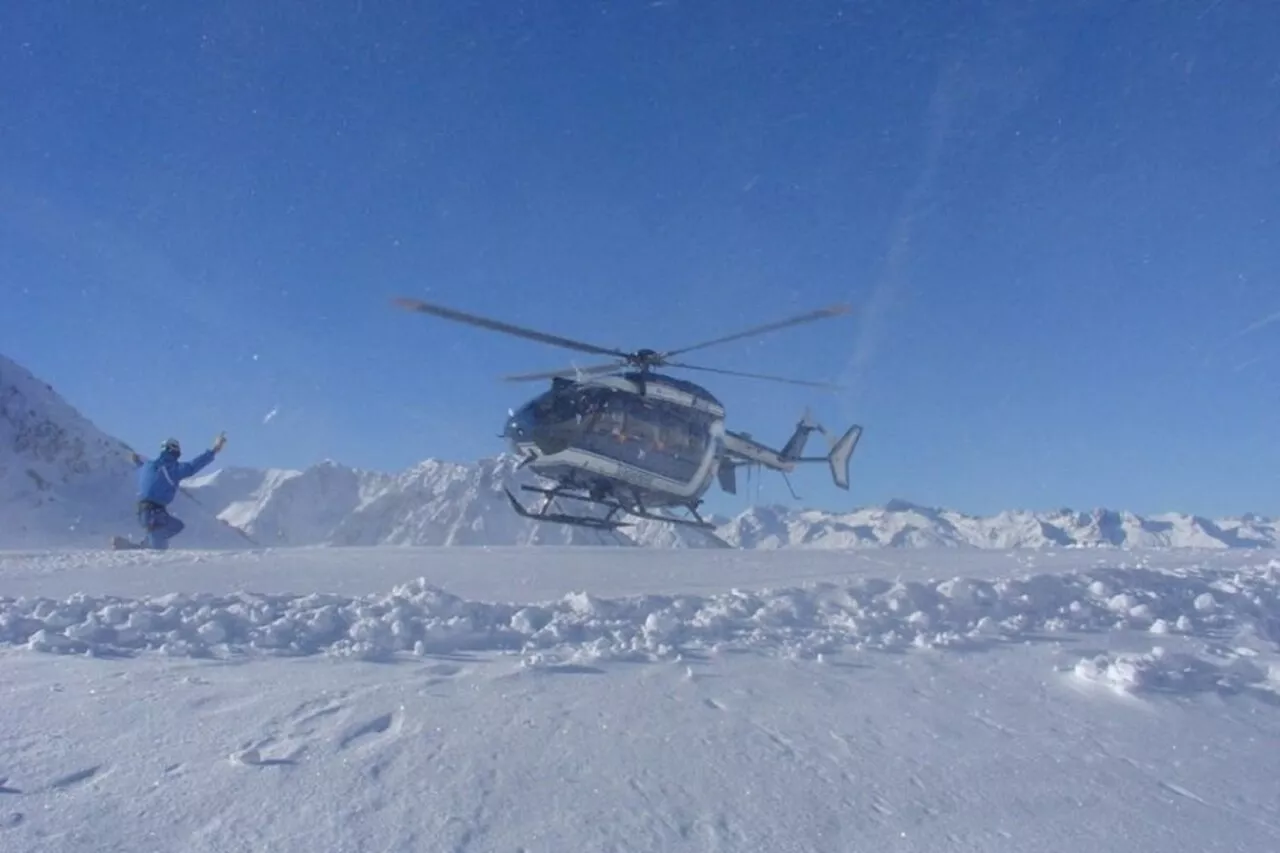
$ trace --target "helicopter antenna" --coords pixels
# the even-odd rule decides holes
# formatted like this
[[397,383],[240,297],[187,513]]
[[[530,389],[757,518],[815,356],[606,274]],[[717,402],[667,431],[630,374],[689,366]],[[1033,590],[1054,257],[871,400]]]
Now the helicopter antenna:
[[786,472],[780,472],[794,500],[801,500],[800,496],[795,491],[791,484],[788,476]]

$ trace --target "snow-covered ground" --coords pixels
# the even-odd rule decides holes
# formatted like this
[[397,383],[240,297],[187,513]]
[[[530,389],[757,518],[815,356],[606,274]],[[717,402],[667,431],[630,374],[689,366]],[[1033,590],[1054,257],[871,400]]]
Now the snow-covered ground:
[[1259,851],[1280,849],[1280,561],[1267,551],[720,551],[599,548],[381,548],[240,552],[0,552],[0,851],[708,850],[759,851]]

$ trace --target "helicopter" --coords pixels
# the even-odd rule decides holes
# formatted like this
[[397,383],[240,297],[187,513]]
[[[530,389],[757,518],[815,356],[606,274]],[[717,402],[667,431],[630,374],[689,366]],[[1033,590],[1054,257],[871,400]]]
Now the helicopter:
[[[737,494],[737,468],[744,466],[762,467],[788,474],[800,463],[828,463],[835,486],[849,490],[849,461],[862,434],[862,425],[852,425],[835,441],[806,411],[780,450],[755,440],[747,433],[726,429],[726,407],[714,394],[696,383],[656,372],[654,368],[676,368],[828,389],[840,387],[832,384],[702,366],[672,360],[673,356],[849,312],[849,305],[834,305],[674,350],[641,349],[630,352],[574,340],[408,297],[396,297],[393,303],[401,308],[581,352],[614,358],[607,363],[507,376],[507,382],[550,381],[550,388],[510,412],[500,435],[527,468],[551,485],[522,485],[521,489],[543,495],[541,507],[530,510],[508,488],[504,489],[514,511],[527,519],[607,530],[631,525],[620,514],[696,528],[711,536],[715,526],[697,512],[713,482],[728,494]],[[602,515],[578,514],[551,508],[563,497],[608,510]],[[804,456],[807,439],[815,430],[827,437],[829,447],[826,455]]]

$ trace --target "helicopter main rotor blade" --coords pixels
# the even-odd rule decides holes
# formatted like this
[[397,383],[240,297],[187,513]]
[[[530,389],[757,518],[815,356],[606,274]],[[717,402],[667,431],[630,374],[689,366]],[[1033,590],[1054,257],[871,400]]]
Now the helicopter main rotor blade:
[[609,355],[626,359],[628,354],[620,350],[602,347],[530,329],[410,298],[399,297],[392,301],[400,307],[409,310],[429,314],[512,335],[573,350],[600,355]]
[[848,304],[840,303],[783,320],[758,326],[725,336],[677,349],[662,352],[664,358],[740,339],[759,335],[783,328],[847,313],[852,309]]
[[575,368],[571,367],[558,370],[503,376],[503,380],[515,382],[546,379],[562,377],[590,376],[608,373],[618,370],[626,366],[627,362],[621,361]]
[[842,386],[832,383],[819,382],[769,375],[722,369],[676,362],[668,362],[667,366],[693,370],[697,370],[725,375],[743,377],[818,388],[829,390],[843,390]]

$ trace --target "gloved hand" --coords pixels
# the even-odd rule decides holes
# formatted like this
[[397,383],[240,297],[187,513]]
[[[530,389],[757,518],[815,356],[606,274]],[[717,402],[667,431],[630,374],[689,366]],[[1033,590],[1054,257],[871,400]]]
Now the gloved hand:
[[225,432],[220,432],[216,438],[212,446],[212,449],[215,454],[221,451],[221,449],[225,446],[226,440]]

